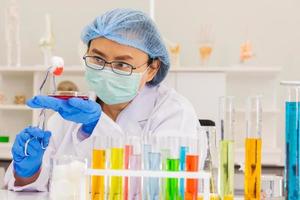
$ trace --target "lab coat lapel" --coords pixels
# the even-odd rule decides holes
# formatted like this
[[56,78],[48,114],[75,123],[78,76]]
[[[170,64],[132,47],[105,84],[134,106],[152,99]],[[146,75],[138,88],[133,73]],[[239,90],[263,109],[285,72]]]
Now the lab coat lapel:
[[128,133],[133,134],[141,134],[144,127],[145,123],[148,119],[154,107],[157,96],[158,95],[157,90],[157,86],[153,87],[145,86],[132,102],[120,113],[116,121],[122,128],[124,130]]

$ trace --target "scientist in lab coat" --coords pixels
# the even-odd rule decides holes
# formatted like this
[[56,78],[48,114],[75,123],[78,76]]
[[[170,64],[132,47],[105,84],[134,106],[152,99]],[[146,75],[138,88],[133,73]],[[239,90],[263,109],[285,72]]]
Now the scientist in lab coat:
[[[166,76],[169,68],[169,59],[167,50],[155,25],[151,19],[142,12],[130,9],[114,9],[98,17],[83,30],[81,37],[88,48],[86,54],[83,58],[86,65],[85,79],[91,90],[98,96],[96,101],[74,98],[63,100],[45,96],[36,96],[27,102],[30,107],[51,109],[57,112],[48,121],[48,130],[44,131],[35,127],[27,127],[17,135],[12,148],[13,160],[5,175],[5,185],[9,190],[20,191],[47,191],[50,173],[50,163],[51,157],[65,154],[88,158],[91,154],[93,137],[106,134],[120,136],[127,134],[162,134],[169,133],[181,135],[194,134],[201,134],[200,126],[195,112],[189,101],[171,89],[167,88],[161,83]],[[206,154],[206,137],[202,132],[201,139],[201,157],[202,161]],[[28,146],[27,155],[23,152],[27,139],[32,139]]]

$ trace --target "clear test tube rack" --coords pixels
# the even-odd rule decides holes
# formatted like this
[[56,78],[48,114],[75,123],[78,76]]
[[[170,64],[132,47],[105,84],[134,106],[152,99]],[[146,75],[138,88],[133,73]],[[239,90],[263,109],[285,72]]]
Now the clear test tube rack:
[[211,175],[210,173],[205,171],[193,172],[188,172],[180,171],[176,172],[166,171],[162,171],[140,170],[121,170],[99,169],[95,169],[90,168],[86,169],[86,175],[90,177],[91,176],[103,176],[108,177],[112,176],[129,177],[139,177],[144,178],[142,177],[153,178],[177,178],[192,179],[196,179],[200,180],[203,185],[203,192],[200,194],[203,195],[203,200],[209,200],[210,198],[210,179]]

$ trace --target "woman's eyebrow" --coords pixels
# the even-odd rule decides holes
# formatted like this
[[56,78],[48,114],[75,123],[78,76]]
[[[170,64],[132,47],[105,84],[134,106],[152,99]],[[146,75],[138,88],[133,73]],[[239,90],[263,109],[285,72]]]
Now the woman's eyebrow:
[[133,57],[129,55],[119,55],[121,56],[117,56],[113,59],[118,60],[133,60]]
[[[125,54],[127,55],[122,55],[114,57],[114,60],[133,60],[133,57],[131,55]],[[103,53],[97,49],[93,48],[91,51],[91,52],[99,55],[104,58],[108,57]]]
[[106,58],[106,55],[97,49],[94,48],[90,51],[93,53],[100,55],[101,57]]

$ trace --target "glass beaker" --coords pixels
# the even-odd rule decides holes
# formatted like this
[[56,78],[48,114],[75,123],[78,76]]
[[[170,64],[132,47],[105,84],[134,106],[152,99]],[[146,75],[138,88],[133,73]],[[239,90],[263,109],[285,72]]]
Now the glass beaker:
[[68,155],[58,157],[54,157],[51,159],[52,165],[52,173],[50,183],[50,199],[57,200],[57,199],[72,200],[87,200],[88,191],[87,186],[88,188],[87,178],[85,172],[87,168],[87,159]]
[[246,128],[245,151],[245,175],[244,196],[245,200],[259,200],[261,191],[261,155],[262,141],[261,137],[262,125],[262,113],[261,96],[255,96],[253,97],[248,97],[247,101],[246,118]]
[[220,130],[221,135],[219,161],[218,189],[218,193],[219,192],[222,199],[230,200],[234,198],[234,128],[235,122],[234,97],[230,96],[224,96],[219,99],[219,110],[221,126],[221,132]]
[[299,166],[300,162],[299,157],[300,149],[299,140],[300,142],[299,122],[300,88],[300,82],[287,82],[285,81],[280,84],[287,87],[287,93],[285,101],[285,128],[286,152],[285,175],[285,194],[288,200],[293,200],[300,199],[300,192],[299,190],[300,186],[299,175],[300,171]]
[[217,185],[216,185],[218,178],[217,180],[218,174],[218,152],[217,139],[215,122],[211,120],[205,119],[201,119],[203,120],[200,120],[201,127],[205,133],[207,138],[208,147],[204,165],[204,170],[211,172],[210,187],[211,194],[212,193],[217,193]]

